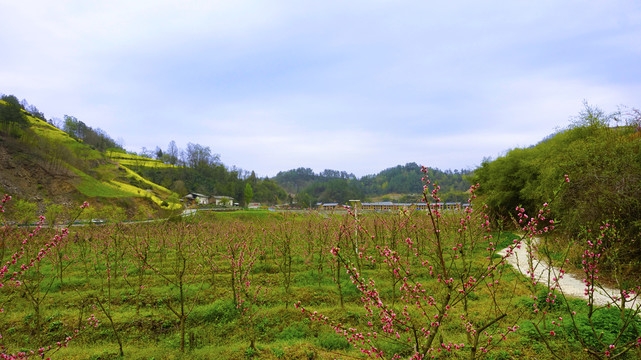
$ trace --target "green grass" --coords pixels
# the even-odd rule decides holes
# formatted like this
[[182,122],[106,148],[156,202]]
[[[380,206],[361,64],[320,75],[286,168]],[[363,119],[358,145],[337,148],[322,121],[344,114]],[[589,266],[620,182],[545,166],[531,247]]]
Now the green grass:
[[[117,180],[101,181],[77,169],[73,168],[71,170],[79,176],[81,181],[75,186],[81,193],[89,197],[103,197],[107,198],[130,197],[144,197],[150,199],[160,207],[164,200],[157,196],[154,192],[155,191],[163,196],[169,197],[171,191],[142,179],[152,187],[153,191],[149,191]],[[179,204],[170,204],[166,207],[170,210],[179,209],[183,206]],[[136,179],[140,181],[141,177],[134,173],[137,177]]]
[[142,189],[132,191],[132,188],[127,188],[116,182],[104,182],[92,177],[77,169],[71,168],[74,173],[79,176],[80,181],[76,186],[77,190],[79,191],[84,195],[90,197],[104,197],[108,198],[127,197],[138,197],[142,196]]
[[119,151],[108,150],[105,154],[108,158],[122,165],[127,166],[138,166],[158,168],[167,168],[174,167],[173,165],[164,163],[159,160],[151,159],[144,157]]
[[[46,295],[40,307],[41,328],[35,329],[35,308],[19,287],[1,287],[0,305],[6,309],[0,320],[3,343],[9,351],[35,348],[58,341],[69,334],[93,312],[101,321],[100,327],[85,330],[55,357],[69,359],[100,359],[117,358],[118,347],[115,334],[107,318],[97,306],[96,298],[107,304],[123,342],[126,359],[244,359],[304,359],[363,358],[361,354],[329,325],[311,320],[293,305],[298,301],[309,310],[323,314],[345,327],[366,330],[370,319],[360,300],[363,295],[342,270],[340,285],[345,307],[340,306],[340,295],[330,263],[333,258],[328,252],[338,239],[339,229],[347,220],[339,217],[326,219],[311,214],[292,216],[266,211],[245,211],[210,215],[197,220],[183,222],[75,228],[61,250],[65,256],[64,280],[62,285],[48,256],[40,270],[43,279],[39,294]],[[511,320],[522,328],[499,343],[487,356],[496,359],[525,358],[552,358],[541,341],[542,337],[531,324],[538,319],[532,312],[533,300],[522,276],[504,266],[498,301],[505,302]],[[256,252],[252,271],[248,273],[249,288],[235,288],[250,303],[257,297],[251,308],[257,313],[251,322],[242,316],[234,301],[228,248],[233,245],[245,240]],[[398,314],[402,314],[403,304],[398,289],[392,290],[393,278],[382,263],[375,247],[364,240],[367,254],[380,259],[375,265],[362,266],[361,273],[365,278],[373,278],[384,302],[393,303]],[[494,300],[484,286],[468,297],[469,315],[478,327],[493,319],[492,308]],[[445,342],[468,343],[467,335],[459,320],[463,306],[459,302],[442,321],[441,333]],[[552,349],[569,346],[568,358],[586,358],[568,322],[564,322],[557,337],[546,337]],[[181,353],[179,321],[171,309],[180,309],[180,288],[177,279],[184,263],[185,269],[184,286],[188,316],[186,323],[186,352]],[[428,294],[438,298],[445,289],[419,262],[414,262],[414,281],[421,281]],[[281,253],[285,237],[283,231],[288,231],[293,258],[290,291],[285,290]],[[604,311],[594,318],[598,331],[604,331],[604,340],[611,341],[618,320],[614,312]],[[376,346],[386,351],[409,355],[403,341],[384,340],[382,335]],[[148,262],[155,270],[148,267],[143,271],[143,287],[138,283],[141,263],[137,253],[144,242],[149,242]],[[559,317],[569,319],[564,302],[558,302],[540,326],[552,327],[551,321]],[[392,244],[392,230],[401,232],[407,229],[400,227],[379,232],[379,245],[402,247],[403,242]],[[361,225],[372,231],[373,222],[391,219],[363,216]],[[578,311],[579,331],[586,335],[585,311]],[[483,264],[486,252],[480,251],[474,255],[474,264]],[[317,252],[309,253],[319,245],[325,249],[323,261],[319,262]],[[414,307],[406,311],[420,321],[425,321]],[[585,305],[579,301],[569,300],[571,307],[584,309]],[[500,333],[505,324],[491,326],[486,330]],[[500,243],[510,243],[514,235],[505,233]],[[122,245],[119,249],[103,250],[115,241]],[[469,354],[465,351],[452,353],[452,358],[462,358]],[[47,240],[53,233],[43,228],[42,237]],[[425,247],[423,256],[432,256],[433,248]],[[255,337],[256,349],[249,348],[251,335]],[[631,339],[638,335],[631,330],[623,335]],[[81,244],[89,250],[86,257],[81,256]],[[186,259],[183,264],[177,251],[179,247]],[[27,249],[27,258],[40,248]],[[106,269],[111,266],[109,290]],[[427,226],[425,220],[417,219],[419,226]],[[13,242],[7,242],[11,254]],[[209,272],[213,264],[215,275]]]

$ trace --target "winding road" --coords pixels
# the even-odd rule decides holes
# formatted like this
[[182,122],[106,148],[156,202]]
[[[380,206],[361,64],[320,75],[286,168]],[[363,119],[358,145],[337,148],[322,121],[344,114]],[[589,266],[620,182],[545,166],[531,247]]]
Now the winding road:
[[[506,257],[506,261],[527,277],[531,277],[528,261],[529,254],[527,245],[524,240],[520,240],[511,252],[509,247],[498,252],[499,255]],[[582,280],[569,273],[564,273],[558,282],[561,292],[566,296],[583,299],[587,301],[588,297],[585,293],[586,286]],[[533,261],[533,267],[534,279],[541,284],[552,284],[554,279],[558,278],[560,274],[559,268],[554,267],[550,267],[544,262],[535,258]],[[595,288],[594,295],[594,304],[598,306],[603,306],[614,303],[613,298],[621,296],[619,290],[605,288]],[[639,300],[637,297],[634,301],[626,302],[625,307],[635,309],[639,306]],[[535,237],[534,244],[538,241]]]

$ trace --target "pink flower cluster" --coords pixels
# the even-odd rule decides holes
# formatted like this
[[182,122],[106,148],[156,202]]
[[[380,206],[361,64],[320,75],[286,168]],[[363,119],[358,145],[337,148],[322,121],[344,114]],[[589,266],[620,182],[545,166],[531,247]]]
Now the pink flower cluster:
[[[29,250],[32,246],[37,244],[36,240],[45,220],[45,216],[40,216],[37,226],[22,239],[20,243],[20,249],[13,253],[0,269],[0,288],[4,287],[4,281],[9,281],[9,285],[18,286],[22,286],[21,276],[41,261],[55,248],[59,246],[68,235],[68,229],[63,229],[50,240],[44,242],[39,249],[35,248],[36,253],[27,259]],[[69,342],[79,334],[79,329],[75,329],[72,336],[68,336],[54,345],[50,345],[46,347],[42,347],[37,350],[24,351],[10,354],[4,353],[4,348],[0,343],[0,359],[28,359],[36,356],[43,359],[47,353],[51,351],[55,352],[64,347],[67,347]],[[11,200],[11,196],[5,195],[1,201],[0,212],[4,212],[4,207],[7,201]],[[97,327],[97,320],[92,317]],[[0,309],[0,312],[4,312],[4,309]],[[23,262],[26,257],[27,260]]]
[[3,199],[1,200],[0,205],[0,213],[4,213],[5,210],[4,209],[5,203],[10,200],[11,200],[11,196],[10,196],[7,194],[5,194]]

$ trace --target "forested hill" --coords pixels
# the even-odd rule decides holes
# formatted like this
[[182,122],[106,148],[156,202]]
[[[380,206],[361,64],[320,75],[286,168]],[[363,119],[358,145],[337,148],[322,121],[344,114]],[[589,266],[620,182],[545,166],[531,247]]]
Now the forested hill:
[[[365,199],[382,198],[386,200],[394,199],[405,202],[413,202],[418,200],[423,190],[421,167],[415,163],[410,163],[386,169],[375,175],[368,175],[358,179],[355,175],[344,171],[326,170],[317,174],[310,168],[300,168],[278,173],[273,179],[277,183],[295,196],[298,201],[305,204],[316,202],[335,202],[344,203],[350,199]],[[472,171],[467,170],[442,171],[438,169],[430,169],[430,179],[441,186],[441,198],[445,201],[467,202],[470,183],[468,178]]]
[[[375,175],[369,175],[365,176],[360,179],[364,191],[366,195],[380,195],[392,193],[407,194],[420,194],[423,190],[421,166],[414,163],[408,163],[403,166],[399,165],[395,167],[386,169]],[[439,184],[441,193],[452,201],[466,201],[468,196],[466,193],[471,185],[467,176],[471,174],[472,170],[447,170],[443,171],[436,168],[429,168],[429,176],[431,181]]]

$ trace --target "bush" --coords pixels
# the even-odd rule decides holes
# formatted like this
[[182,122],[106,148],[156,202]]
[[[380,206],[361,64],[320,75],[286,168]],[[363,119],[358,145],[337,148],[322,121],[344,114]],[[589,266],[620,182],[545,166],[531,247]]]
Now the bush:
[[537,292],[536,297],[537,297],[536,302],[537,308],[540,310],[555,311],[566,308],[564,297],[559,295],[555,292],[548,291],[548,289],[542,289]]
[[328,350],[345,350],[351,347],[350,346],[349,342],[343,337],[335,333],[321,333],[318,338],[319,344],[322,347]]
[[309,328],[308,326],[301,322],[296,323],[291,325],[283,329],[276,337],[277,339],[286,340],[288,341],[294,339],[301,339],[305,338],[308,334]]
[[285,354],[284,350],[283,350],[279,348],[272,348],[272,352],[273,352],[275,357],[279,359],[284,358]]
[[592,326],[586,314],[578,314],[575,318],[576,327],[569,321],[565,323],[565,330],[573,339],[582,341],[589,347],[595,350],[601,350],[606,345],[613,344],[618,341],[623,344],[637,339],[641,334],[641,321],[637,316],[632,319],[631,323],[623,333],[619,335],[623,325],[620,310],[613,308],[601,308],[596,311],[592,318]]
[[236,319],[238,315],[238,311],[232,300],[220,300],[214,301],[214,303],[204,306],[196,307],[188,319],[196,323],[201,323],[205,322],[207,323],[226,324]]

